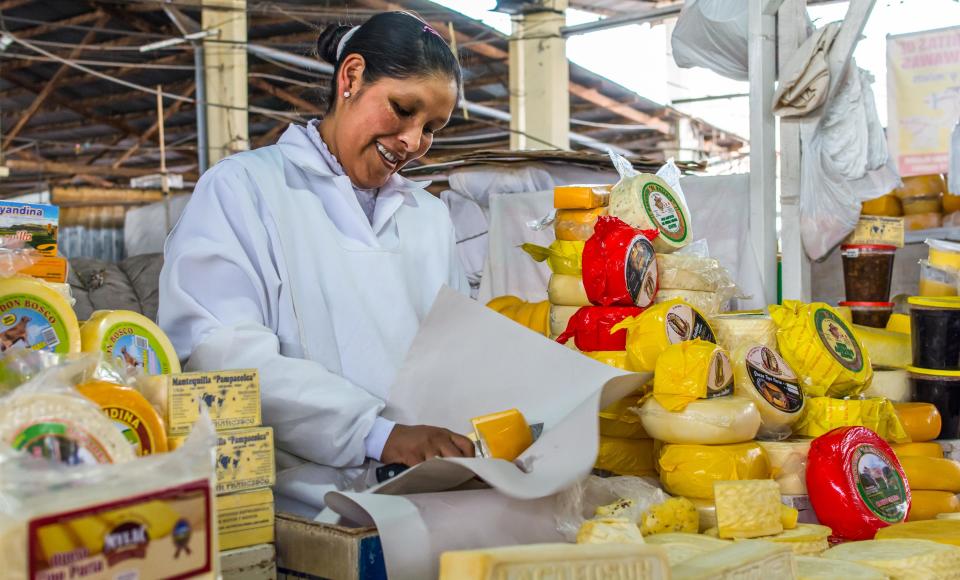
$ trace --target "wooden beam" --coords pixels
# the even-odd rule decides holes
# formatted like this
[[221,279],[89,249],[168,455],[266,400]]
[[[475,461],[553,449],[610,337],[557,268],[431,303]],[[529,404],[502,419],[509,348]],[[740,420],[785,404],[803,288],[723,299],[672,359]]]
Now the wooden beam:
[[259,77],[253,77],[248,80],[250,85],[259,89],[296,107],[300,113],[323,114],[317,105],[306,100],[282,88],[278,87]]
[[120,204],[130,202],[151,203],[162,200],[163,194],[161,190],[149,189],[115,188],[106,189],[83,187],[56,187],[51,189],[50,196],[50,202],[56,204],[86,203],[91,204]]
[[[112,168],[118,168],[137,152],[143,144],[157,132],[160,126],[160,121],[157,120],[149,127],[124,154],[112,164]],[[179,100],[165,110],[162,123],[165,123],[175,114],[181,109],[185,102]],[[187,90],[182,96],[186,97],[190,97],[196,89],[196,84],[192,83]]]
[[6,0],[0,3],[0,11],[11,10],[32,2],[34,0]]
[[38,36],[62,29],[65,27],[85,24],[98,19],[103,14],[98,10],[51,22],[33,27],[14,31],[11,32],[19,38],[30,38]]
[[669,134],[673,132],[670,124],[656,117],[646,114],[601,93],[595,89],[590,88],[571,82],[570,87],[571,94],[608,110],[628,120],[645,125],[664,134]]
[[75,164],[47,161],[39,161],[12,159],[6,159],[5,164],[14,173],[47,173],[72,175],[77,174],[85,174],[103,176],[128,177],[138,177],[157,173],[156,168],[113,168],[108,166],[96,165],[91,166],[80,164]]

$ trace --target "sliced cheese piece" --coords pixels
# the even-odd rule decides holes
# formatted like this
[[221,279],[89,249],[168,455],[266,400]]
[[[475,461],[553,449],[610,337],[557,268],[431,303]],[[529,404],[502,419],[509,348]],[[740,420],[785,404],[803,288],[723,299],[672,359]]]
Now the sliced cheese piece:
[[807,459],[811,443],[811,439],[796,439],[780,441],[757,441],[761,448],[765,451],[770,464],[771,477],[777,482],[783,495],[807,495],[806,478]]
[[720,481],[764,479],[770,477],[770,466],[766,455],[760,446],[753,442],[728,445],[686,445],[666,444],[661,448],[657,459],[661,482],[668,493],[689,498],[712,499],[714,492],[714,483]]
[[920,539],[929,540],[949,545],[960,546],[960,520],[942,519],[935,519],[931,520],[900,523],[878,530],[876,540],[891,539]]
[[758,434],[763,438],[779,439],[789,435],[793,426],[802,416],[805,405],[805,399],[796,374],[776,351],[766,346],[753,344],[742,344],[732,355],[735,394],[753,401],[761,415],[762,423]]
[[625,439],[601,436],[600,438],[598,455],[594,467],[599,470],[625,476],[645,476],[654,474],[654,442],[650,439]]
[[270,488],[219,496],[216,500],[219,549],[222,551],[274,542],[274,497]]
[[49,284],[38,279],[14,276],[0,279],[0,353],[13,349],[43,350],[58,353],[73,353],[80,352],[81,343],[79,326],[73,309],[64,296]]
[[868,397],[880,397],[888,399],[893,402],[906,402],[912,400],[912,389],[907,371],[902,369],[874,369],[874,373],[869,387],[863,392],[863,396]]
[[601,436],[613,438],[638,439],[650,439],[644,430],[638,414],[633,409],[639,409],[643,396],[633,395],[626,397],[599,412],[599,431]]
[[528,423],[522,413],[517,408],[505,411],[476,417],[471,420],[483,457],[501,459],[512,462],[524,452],[533,442],[532,432]]
[[934,519],[940,514],[960,512],[960,500],[954,492],[927,490],[917,490],[912,492],[912,500],[907,521],[917,521]]
[[558,209],[591,209],[608,206],[612,185],[567,185],[565,186],[555,186],[554,191],[554,207]]
[[626,351],[593,351],[591,352],[583,352],[583,354],[599,362],[623,370],[632,371]]
[[668,443],[687,444],[711,444],[716,445],[738,443],[749,441],[755,438],[761,423],[761,417],[755,405],[746,398],[730,396],[691,402],[682,412],[671,412],[665,409],[652,397],[645,402],[639,412],[644,429],[651,437]]
[[637,524],[625,518],[600,518],[585,521],[579,529],[576,540],[576,544],[644,544],[644,539]]
[[804,556],[797,556],[795,560],[797,564],[798,580],[836,580],[840,578],[847,580],[890,580],[889,576],[877,568],[852,562],[833,560],[826,560],[820,557]]
[[712,499],[688,498],[696,506],[699,517],[699,530],[702,534],[706,530],[717,527],[716,511],[716,507]]
[[721,294],[714,292],[709,292],[692,290],[674,289],[661,289],[657,293],[654,303],[661,303],[676,299],[680,299],[696,308],[705,315],[710,316],[717,314],[727,309],[727,302]]
[[775,350],[777,346],[776,335],[776,326],[770,316],[759,314],[727,313],[710,316],[710,324],[715,332],[718,344],[732,353],[743,345],[761,345]]
[[893,405],[886,399],[881,398],[859,399],[838,399],[831,397],[813,397],[807,399],[807,409],[803,418],[794,425],[794,434],[806,437],[818,437],[836,428],[858,426],[865,427],[876,433],[888,441],[902,443],[911,440]]
[[764,538],[764,540],[788,545],[796,555],[818,555],[829,548],[828,538],[832,533],[830,528],[822,525],[801,523],[793,529],[788,529],[779,534]]
[[941,429],[941,417],[937,407],[930,403],[916,402],[909,403],[898,403],[894,405],[895,409],[906,432],[913,442],[921,442],[932,441],[939,436]]
[[558,336],[564,333],[568,326],[571,317],[578,311],[581,306],[566,306],[551,304],[549,312],[549,326],[551,336]]
[[960,463],[950,459],[918,456],[898,456],[912,490],[936,490],[960,493]]
[[762,541],[751,541],[749,542],[736,542],[723,548],[707,552],[695,558],[691,558],[672,568],[672,580],[724,580],[747,579],[795,579],[794,555],[788,546]]
[[688,499],[681,497],[668,498],[665,502],[653,506],[642,515],[640,521],[640,530],[644,537],[657,534],[683,532],[688,533],[696,533],[699,528],[699,516],[696,506]]
[[694,533],[665,533],[650,536],[645,538],[646,544],[661,546],[666,552],[670,565],[673,566],[702,554],[729,546],[732,542]]
[[887,330],[858,325],[853,325],[853,330],[869,355],[871,363],[876,367],[895,368],[905,368],[912,363],[912,356],[910,335]]
[[960,548],[925,540],[890,539],[892,540],[872,540],[840,544],[824,552],[822,557],[829,560],[851,561],[877,568],[899,580],[925,580],[954,577],[960,564]]
[[653,305],[637,317],[626,319],[611,330],[627,329],[627,342],[626,347],[633,369],[637,372],[654,372],[659,355],[669,346],[690,340],[699,339],[716,344],[715,334],[704,316],[695,308],[678,299]]
[[79,392],[99,405],[106,416],[111,419],[124,437],[131,445],[138,457],[167,451],[167,442],[166,431],[159,414],[139,392],[131,388],[101,381],[92,381],[77,386]]
[[784,530],[792,530],[797,527],[799,518],[799,510],[795,508],[785,505],[781,505],[781,520]]
[[653,397],[668,411],[682,411],[690,402],[700,399],[707,399],[730,395],[733,387],[733,374],[728,354],[716,344],[697,339],[668,346],[659,356],[655,367]]
[[633,544],[534,544],[468,551],[455,551],[442,553],[440,560],[439,580],[497,580],[507,578],[604,578],[612,574],[642,580],[670,580],[670,572],[664,550],[655,546],[641,546]]
[[579,276],[574,276],[554,274],[550,277],[547,290],[549,302],[554,305],[579,307],[591,305],[587,297],[582,280]]
[[771,480],[754,479],[738,481],[714,481],[714,501],[717,507],[718,536],[725,539],[762,537],[782,533],[781,506],[779,486]]
[[668,254],[661,253],[657,255],[659,278],[659,283],[661,290],[685,290],[707,292],[714,292],[728,288],[732,281],[718,260],[691,254],[678,253]]
[[596,222],[599,217],[608,213],[605,207],[593,209],[581,209],[557,210],[554,225],[556,239],[563,241],[586,241],[593,235]]
[[179,373],[181,369],[177,353],[169,339],[155,323],[146,317],[133,311],[119,310],[115,311],[96,311],[81,328],[82,352],[96,352],[103,353],[119,367],[133,373],[152,375]]
[[609,209],[612,216],[619,218],[631,226],[643,230],[659,229],[659,236],[653,241],[657,253],[669,253],[688,245],[692,239],[690,214],[684,202],[662,178],[648,174],[639,175],[622,179],[611,191]]
[[918,443],[908,443],[896,444],[890,445],[900,460],[901,458],[910,456],[921,457],[944,458],[943,448],[937,442],[920,442]]

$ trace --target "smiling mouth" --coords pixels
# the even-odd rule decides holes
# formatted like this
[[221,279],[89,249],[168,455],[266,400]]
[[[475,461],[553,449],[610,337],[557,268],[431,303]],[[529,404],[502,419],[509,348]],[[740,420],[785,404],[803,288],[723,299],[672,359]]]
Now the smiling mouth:
[[390,165],[396,167],[399,163],[400,159],[394,154],[388,150],[388,149],[378,142],[376,142],[376,148],[381,157]]

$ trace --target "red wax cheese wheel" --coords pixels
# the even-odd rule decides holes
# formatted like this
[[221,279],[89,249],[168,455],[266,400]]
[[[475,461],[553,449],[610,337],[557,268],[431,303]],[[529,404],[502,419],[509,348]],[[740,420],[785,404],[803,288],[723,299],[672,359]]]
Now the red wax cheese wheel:
[[623,330],[611,333],[612,328],[628,317],[637,316],[643,312],[643,308],[635,307],[582,307],[570,318],[566,330],[557,338],[557,342],[563,344],[573,338],[578,350],[585,352],[608,351],[625,351],[627,331]]
[[910,509],[911,491],[903,470],[896,456],[888,444],[874,432],[864,427],[840,427],[812,441],[808,455],[806,477],[809,498],[819,521],[833,530],[834,536],[847,540],[872,540],[878,529],[905,521]]
[[651,241],[657,237],[658,230],[641,230],[633,228],[617,218],[604,216],[599,218],[594,229],[594,235],[585,243],[582,260],[584,289],[591,303],[603,306],[629,306],[646,307],[652,304],[658,288],[658,271],[655,252]]

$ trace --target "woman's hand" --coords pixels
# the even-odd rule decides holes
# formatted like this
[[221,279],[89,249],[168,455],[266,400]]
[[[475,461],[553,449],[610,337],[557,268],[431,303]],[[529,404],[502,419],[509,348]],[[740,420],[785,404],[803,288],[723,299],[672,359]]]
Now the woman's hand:
[[385,464],[400,463],[411,467],[433,457],[473,457],[475,453],[474,445],[468,438],[443,428],[422,425],[412,426],[396,424],[388,437],[381,454],[381,462]]

